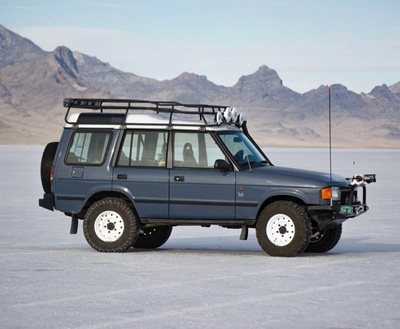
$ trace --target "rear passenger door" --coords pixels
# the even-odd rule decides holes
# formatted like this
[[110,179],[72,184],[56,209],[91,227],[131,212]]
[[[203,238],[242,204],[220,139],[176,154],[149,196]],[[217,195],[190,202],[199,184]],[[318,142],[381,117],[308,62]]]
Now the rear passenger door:
[[170,219],[235,219],[235,172],[214,169],[215,160],[220,159],[228,161],[210,133],[206,132],[193,132],[175,131],[173,138],[173,161],[170,173]]
[[127,130],[124,135],[114,170],[113,177],[113,190],[129,195],[133,201],[139,216],[142,218],[168,218],[169,176],[166,166],[166,155],[168,139],[168,132],[164,130]]

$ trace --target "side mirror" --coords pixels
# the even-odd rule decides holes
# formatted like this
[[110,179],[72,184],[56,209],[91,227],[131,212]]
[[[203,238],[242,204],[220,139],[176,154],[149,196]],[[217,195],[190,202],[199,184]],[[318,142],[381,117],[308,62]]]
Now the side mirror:
[[222,159],[217,159],[214,164],[214,169],[217,169],[227,171],[231,170],[232,167],[231,166],[229,163]]

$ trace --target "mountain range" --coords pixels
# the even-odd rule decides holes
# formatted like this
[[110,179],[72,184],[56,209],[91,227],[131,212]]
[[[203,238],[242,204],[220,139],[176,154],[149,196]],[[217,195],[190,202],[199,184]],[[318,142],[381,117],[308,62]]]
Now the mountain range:
[[[64,121],[65,110],[62,106],[62,100],[69,97],[112,98],[123,98],[157,100],[166,100],[190,103],[229,105],[235,107],[246,115],[250,131],[262,147],[327,147],[329,143],[328,107],[329,99],[329,86],[321,86],[302,94],[296,92],[285,86],[276,71],[262,64],[254,73],[240,77],[235,85],[229,87],[213,84],[206,76],[185,72],[173,79],[161,81],[121,71],[98,59],[61,46],[50,52],[45,51],[29,40],[11,31],[0,25],[0,144],[35,144],[42,145],[59,139]],[[400,82],[390,86],[384,85],[376,86],[369,94],[352,92],[340,84],[331,85],[332,123],[332,146],[348,148],[400,148]]]

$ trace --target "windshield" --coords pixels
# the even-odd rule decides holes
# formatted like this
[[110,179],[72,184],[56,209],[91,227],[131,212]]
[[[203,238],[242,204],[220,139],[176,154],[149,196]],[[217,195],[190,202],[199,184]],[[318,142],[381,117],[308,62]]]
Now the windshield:
[[251,167],[264,166],[268,164],[268,161],[264,157],[247,137],[244,133],[240,132],[222,132],[218,134],[218,135],[229,151],[235,160],[238,165],[244,168],[250,165]]

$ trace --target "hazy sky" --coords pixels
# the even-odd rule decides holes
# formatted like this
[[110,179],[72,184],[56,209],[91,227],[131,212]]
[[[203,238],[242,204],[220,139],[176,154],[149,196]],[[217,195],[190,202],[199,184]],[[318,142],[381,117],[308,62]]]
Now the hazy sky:
[[110,0],[70,0],[66,1],[46,0],[0,0],[0,24],[13,31],[32,40],[44,50],[51,51],[61,45],[98,58],[118,69],[139,75],[160,80],[175,78],[183,72],[190,72],[205,76],[218,85],[233,86],[242,75],[252,74],[263,64],[277,71],[285,86],[299,92],[305,92],[323,85],[341,83],[356,92],[370,92],[373,87],[385,83],[389,86],[400,81],[400,0],[394,0],[186,0]]

